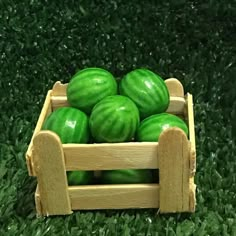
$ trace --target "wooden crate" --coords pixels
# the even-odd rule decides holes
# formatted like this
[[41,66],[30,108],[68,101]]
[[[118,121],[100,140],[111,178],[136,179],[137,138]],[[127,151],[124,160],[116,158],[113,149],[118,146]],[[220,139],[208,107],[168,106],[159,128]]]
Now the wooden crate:
[[[172,128],[168,129],[162,133],[158,142],[137,142],[106,144],[62,144],[58,136],[54,133],[50,131],[41,131],[42,125],[45,119],[51,112],[59,107],[68,106],[66,94],[66,88],[67,84],[63,84],[56,82],[52,90],[48,91],[44,104],[31,141],[26,154],[26,159],[29,175],[37,177],[38,184],[35,194],[35,198],[37,214],[46,216],[71,214],[74,210],[97,209],[116,209],[139,208],[159,208],[160,213],[189,212],[194,212],[196,203],[195,196],[196,187],[194,183],[194,177],[196,166],[196,159],[194,125],[193,102],[192,95],[188,93],[185,96],[182,84],[176,79],[171,78],[165,81],[170,93],[170,104],[167,112],[181,116],[187,121],[189,129],[189,138],[185,135],[183,131],[177,128]],[[66,171],[77,170],[91,170],[98,171],[112,169],[159,169],[159,184],[130,184],[106,185],[68,186],[67,181]]]

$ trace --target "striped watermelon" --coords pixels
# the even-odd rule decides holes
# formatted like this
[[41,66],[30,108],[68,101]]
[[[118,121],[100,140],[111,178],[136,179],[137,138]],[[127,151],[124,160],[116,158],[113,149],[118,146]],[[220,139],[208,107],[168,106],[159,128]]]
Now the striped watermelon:
[[153,175],[152,170],[144,169],[140,170],[134,169],[122,169],[120,170],[114,170],[102,171],[101,178],[102,183],[105,184],[126,184],[145,183],[152,183],[153,181]]
[[169,93],[166,85],[163,79],[158,75],[147,69],[137,69],[130,72],[122,78],[119,88],[120,90],[120,94],[127,96],[133,100],[137,106],[139,110],[141,119],[143,119],[151,115],[160,113],[165,112],[169,105]]
[[60,138],[62,143],[87,143],[89,139],[89,132],[88,119],[86,114],[79,110],[75,108],[69,107],[61,107],[63,108],[59,108],[50,114],[45,121],[42,128],[44,130],[50,130],[56,133]]
[[88,114],[90,114],[93,107],[98,102],[107,96],[117,94],[117,84],[115,79],[111,73],[103,69],[99,68],[87,68],[80,71],[74,75],[68,85],[67,90],[67,95],[68,101],[71,106],[79,109],[83,111]]
[[93,178],[93,172],[91,171],[68,171],[67,174],[68,185],[86,185],[91,183]]
[[188,137],[188,128],[185,122],[180,118],[174,115],[166,113],[162,113],[160,114],[153,115],[143,120],[141,123],[137,133],[137,141],[144,141],[157,142],[161,133],[168,128],[173,127],[177,127],[183,130]]
[[139,112],[135,104],[127,97],[119,95],[112,95],[114,96],[109,96],[100,101],[98,104],[96,104],[92,111],[89,122],[92,135],[96,142],[109,142],[107,143],[131,141],[134,136],[137,129],[139,125]]

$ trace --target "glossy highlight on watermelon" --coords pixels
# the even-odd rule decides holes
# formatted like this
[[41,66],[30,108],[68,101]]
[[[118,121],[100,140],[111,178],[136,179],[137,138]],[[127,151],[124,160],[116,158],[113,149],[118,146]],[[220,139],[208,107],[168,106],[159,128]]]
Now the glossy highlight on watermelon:
[[137,106],[139,110],[141,119],[143,119],[151,115],[161,113],[166,111],[169,105],[169,92],[167,87],[163,79],[158,75],[147,69],[137,69],[130,72],[122,78],[119,88],[121,96],[122,95],[128,96]]
[[43,125],[42,130],[50,130],[56,133],[60,138],[62,143],[87,143],[89,139],[89,130],[88,119],[87,115],[83,112],[75,108],[69,107],[61,107],[51,113],[46,119]]
[[71,106],[79,109],[85,112],[85,113],[90,114],[93,107],[97,103],[104,98],[108,96],[117,94],[117,84],[115,79],[111,73],[103,69],[99,68],[87,68],[80,71],[73,76],[68,85],[67,90],[67,95],[68,101]]
[[103,171],[101,175],[101,180],[103,184],[126,184],[145,183],[152,183],[153,181],[153,177],[152,170],[144,169],[122,169],[120,170],[113,170]]
[[131,141],[134,137],[139,125],[140,118],[139,117],[139,112],[135,104],[127,97],[119,95],[110,96],[105,98],[95,105],[93,109],[90,117],[89,122],[91,133],[96,142],[105,142],[110,143]]
[[167,113],[163,113],[159,114],[153,115],[143,120],[140,124],[137,134],[137,141],[157,142],[161,133],[165,130],[172,127],[177,127],[183,130],[188,137],[188,128],[186,124],[182,119],[177,116]]

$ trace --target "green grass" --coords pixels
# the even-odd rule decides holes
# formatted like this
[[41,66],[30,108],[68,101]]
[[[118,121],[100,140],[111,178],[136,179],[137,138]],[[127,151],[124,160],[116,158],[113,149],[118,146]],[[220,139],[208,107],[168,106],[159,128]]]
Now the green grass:
[[[0,7],[0,132],[0,235],[32,235],[36,236],[47,235],[195,235],[236,235],[236,150],[235,146],[236,126],[236,66],[235,61],[236,13],[234,1],[226,0],[213,0],[201,4],[196,1],[140,1],[136,0],[128,1],[121,0],[115,1],[70,1],[66,4],[61,1],[26,1],[0,0]],[[196,126],[197,166],[196,182],[197,186],[197,206],[195,214],[158,215],[155,210],[92,211],[80,212],[64,217],[36,218],[34,202],[35,178],[28,176],[24,156],[43,103],[46,92],[58,80],[67,83],[76,70],[92,66],[106,68],[118,78],[134,68],[146,67],[158,73],[165,78],[176,77],[183,83],[185,90],[193,94]]]

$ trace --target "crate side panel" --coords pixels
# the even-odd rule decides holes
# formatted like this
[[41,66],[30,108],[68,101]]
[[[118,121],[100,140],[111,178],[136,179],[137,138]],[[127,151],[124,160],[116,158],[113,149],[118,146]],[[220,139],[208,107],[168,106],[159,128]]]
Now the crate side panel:
[[69,193],[73,211],[74,210],[99,209],[116,209],[139,208],[159,208],[159,186],[156,184],[126,184],[124,185],[107,185],[87,186],[83,186],[69,187]]

